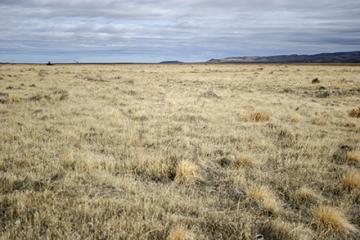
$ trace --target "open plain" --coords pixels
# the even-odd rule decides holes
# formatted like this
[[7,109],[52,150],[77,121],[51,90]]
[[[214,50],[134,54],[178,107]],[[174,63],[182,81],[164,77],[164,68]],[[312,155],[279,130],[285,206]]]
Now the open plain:
[[202,239],[263,239],[267,240],[360,239],[360,65],[267,65],[255,64],[223,65],[209,64],[75,65],[0,65],[0,239],[167,239],[171,240]]

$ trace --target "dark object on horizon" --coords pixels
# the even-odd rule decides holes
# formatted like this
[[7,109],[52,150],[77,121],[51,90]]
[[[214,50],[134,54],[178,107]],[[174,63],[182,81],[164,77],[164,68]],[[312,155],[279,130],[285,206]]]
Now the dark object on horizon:
[[50,66],[53,65],[49,60],[48,63],[46,65]]
[[160,64],[181,64],[184,62],[178,61],[164,61],[160,62]]
[[355,51],[351,52],[344,52],[328,53],[324,53],[312,55],[299,55],[295,54],[291,55],[264,56],[255,56],[235,57],[231,57],[220,59],[212,59],[207,62],[210,63],[360,63],[360,51]]

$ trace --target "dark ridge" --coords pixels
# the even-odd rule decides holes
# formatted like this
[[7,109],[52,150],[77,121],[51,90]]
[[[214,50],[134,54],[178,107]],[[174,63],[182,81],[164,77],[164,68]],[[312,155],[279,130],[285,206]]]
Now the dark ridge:
[[164,61],[160,62],[160,64],[181,64],[184,62],[178,61]]
[[235,57],[231,57],[220,59],[210,59],[207,63],[360,63],[360,51],[354,51],[352,52],[343,52],[327,53],[323,53],[311,55],[299,55],[295,54],[291,55],[264,56],[253,56]]

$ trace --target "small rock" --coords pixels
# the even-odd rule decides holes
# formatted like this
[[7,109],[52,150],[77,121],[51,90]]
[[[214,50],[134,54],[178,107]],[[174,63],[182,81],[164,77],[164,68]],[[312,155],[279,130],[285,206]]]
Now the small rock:
[[8,93],[4,93],[0,92],[0,103],[4,104],[9,102],[10,101],[9,96],[9,94]]
[[133,85],[135,83],[134,80],[127,80],[129,81],[125,81],[125,83]]
[[232,161],[231,159],[224,157],[223,159],[222,157],[219,161],[219,164],[223,167],[229,167],[227,166],[231,165]]
[[219,99],[221,97],[219,96],[215,93],[213,91],[209,90],[210,91],[204,92],[204,93],[200,95],[200,97],[209,98],[215,98]]
[[256,234],[256,238],[255,236],[256,240],[265,240],[264,236],[261,234]]
[[338,150],[333,154],[333,160],[338,163],[340,164],[346,162],[347,158],[347,153],[352,150],[352,147],[348,145],[344,144],[342,145],[340,145]]
[[330,93],[327,91],[321,91],[323,92],[318,92],[320,93],[316,94],[316,97],[321,98],[325,98],[330,96]]
[[283,93],[291,93],[294,91],[290,88],[285,88],[284,90],[283,88]]
[[38,94],[35,95],[28,98],[28,100],[33,101],[39,101],[44,97],[42,95],[38,93]]
[[246,197],[246,193],[240,189],[234,189],[231,195],[236,199],[238,199],[236,200],[242,199]]
[[312,84],[315,84],[320,83],[319,79],[317,78],[316,78],[312,80]]
[[340,149],[343,151],[351,151],[352,149],[352,147],[348,145],[344,144],[340,146]]
[[349,114],[350,117],[356,118],[360,118],[360,107],[356,108],[354,108]]

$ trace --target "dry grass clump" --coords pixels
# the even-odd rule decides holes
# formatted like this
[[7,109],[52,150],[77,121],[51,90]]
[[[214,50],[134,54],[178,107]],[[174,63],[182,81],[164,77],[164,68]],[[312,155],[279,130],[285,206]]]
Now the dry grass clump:
[[265,186],[256,186],[249,189],[248,194],[249,197],[254,200],[258,203],[266,210],[272,213],[277,213],[281,210],[281,205],[275,194],[267,187]]
[[324,126],[328,124],[328,117],[323,115],[313,119],[312,122],[313,124],[321,126]]
[[313,211],[313,215],[315,219],[315,220],[320,227],[341,234],[348,234],[352,232],[356,232],[358,230],[357,229],[354,225],[350,223],[344,214],[338,210],[332,207],[328,206],[317,206]]
[[360,163],[360,152],[356,151],[351,151],[347,153],[347,157],[348,161],[356,163]]
[[257,235],[257,239],[269,240],[308,240],[312,239],[313,234],[310,230],[305,228],[301,226],[297,226],[293,224],[279,220],[275,220],[275,221],[268,222],[263,224],[258,230],[260,234]]
[[174,180],[175,176],[176,166],[176,160],[166,155],[165,153],[161,152],[154,154],[147,152],[142,148],[138,148],[135,159],[130,159],[132,160],[126,162],[125,168],[130,170],[134,173],[144,178],[150,179],[157,182],[165,182],[170,180]]
[[[134,65],[113,64],[101,65],[76,64],[47,66],[39,65],[0,65],[0,141],[0,239],[224,239],[254,239],[258,233],[268,240],[315,239],[319,240],[334,239],[359,239],[357,233],[341,236],[316,225],[312,214],[313,208],[326,202],[349,209],[349,221],[354,224],[359,222],[358,193],[359,134],[355,129],[360,126],[359,118],[349,118],[351,108],[359,107],[358,95],[359,81],[347,81],[337,87],[338,78],[354,79],[360,71],[360,66],[338,65],[334,66],[316,65],[234,65],[230,64]],[[326,80],[326,89],[319,91],[309,81],[309,75]],[[342,172],[345,180],[333,181]],[[321,92],[327,100],[313,97]],[[352,169],[352,174],[343,171]],[[292,118],[300,119],[297,124]],[[351,107],[344,111],[344,105]]]
[[238,168],[245,167],[251,167],[255,165],[255,161],[254,161],[253,157],[246,155],[241,155],[237,157],[234,161],[234,166]]
[[14,95],[10,95],[10,101],[11,103],[15,103],[20,102],[20,98],[18,96]]
[[201,179],[199,169],[199,167],[195,164],[187,160],[182,160],[178,165],[176,169],[176,175],[175,180],[179,183],[187,184],[191,184]]
[[305,205],[313,203],[317,203],[321,198],[316,192],[309,188],[305,187],[301,187],[301,188],[294,192],[291,196],[291,198],[295,204],[299,206],[300,205],[304,204]]
[[253,112],[255,113],[251,113],[248,117],[248,121],[257,122],[265,122],[269,121],[271,117],[269,116],[271,115],[265,112]]
[[360,173],[356,171],[349,171],[344,177],[342,182],[345,188],[349,189],[350,190],[356,189],[360,189]]
[[183,226],[182,225],[178,225],[176,226],[170,230],[169,237],[168,235],[168,240],[194,240],[196,239],[196,235],[194,233]]
[[356,108],[355,108],[350,111],[349,116],[355,118],[360,118],[360,107]]

